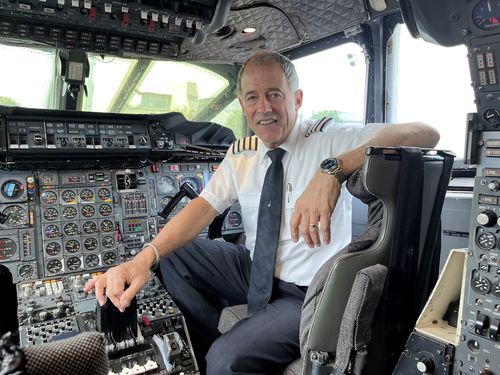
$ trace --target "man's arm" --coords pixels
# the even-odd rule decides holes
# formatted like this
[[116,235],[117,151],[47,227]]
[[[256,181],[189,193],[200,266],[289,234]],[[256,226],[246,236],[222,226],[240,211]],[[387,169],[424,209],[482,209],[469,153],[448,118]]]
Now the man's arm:
[[[112,268],[102,275],[89,281],[83,290],[87,292],[95,288],[96,297],[101,306],[106,302],[106,296],[110,298],[113,304],[123,312],[125,308],[129,306],[131,300],[149,278],[151,268],[157,259],[153,248],[149,246],[137,254],[132,260]],[[205,227],[211,223],[218,213],[205,199],[198,197],[190,202],[182,211],[172,218],[156,237],[153,242],[160,252],[160,256],[166,256],[195,238]],[[125,292],[125,284],[130,286]]]
[[[340,193],[341,187],[336,177],[321,172],[319,169],[301,196],[297,201],[290,224],[293,241],[297,242],[301,234],[310,248],[321,245],[320,231],[325,244],[330,244],[330,225],[331,215],[335,207]],[[384,126],[366,142],[359,146],[340,155],[334,155],[341,163],[344,174],[349,175],[361,167],[364,161],[365,151],[368,146],[407,146],[429,148],[434,147],[439,140],[439,134],[434,128],[422,123],[391,124]],[[316,224],[319,223],[320,232],[316,228],[311,229],[310,224]]]

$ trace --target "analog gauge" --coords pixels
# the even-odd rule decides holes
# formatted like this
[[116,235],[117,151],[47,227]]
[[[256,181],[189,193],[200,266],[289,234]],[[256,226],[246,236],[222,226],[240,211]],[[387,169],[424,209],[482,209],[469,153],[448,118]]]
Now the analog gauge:
[[61,235],[60,229],[58,225],[54,224],[50,224],[50,225],[45,226],[44,233],[46,237],[51,239],[53,238],[60,237]]
[[111,199],[111,192],[109,189],[105,188],[99,188],[97,194],[100,200],[103,201],[109,202]]
[[61,195],[62,199],[65,203],[73,204],[77,203],[76,200],[76,192],[72,190],[64,190]]
[[477,244],[481,249],[486,250],[491,250],[495,245],[496,240],[494,235],[492,233],[486,232],[481,232],[477,235],[476,242]]
[[484,30],[489,30],[496,29],[500,24],[500,2],[493,0],[482,0],[474,7],[472,15],[475,25]]
[[100,228],[102,232],[108,233],[113,231],[114,230],[114,226],[113,221],[106,219],[107,220],[103,220],[100,224]]
[[43,174],[40,176],[40,180],[43,185],[48,185],[55,184],[57,183],[56,176],[55,174],[50,174],[50,173],[48,174]]
[[485,123],[492,126],[496,125],[500,123],[500,112],[498,109],[492,108],[487,108],[483,113],[483,119]]
[[198,178],[194,177],[182,177],[180,181],[180,185],[187,183],[190,185],[193,190],[199,194],[201,193],[203,187],[201,182]]
[[49,273],[57,273],[61,271],[63,266],[61,261],[58,259],[52,259],[47,262],[46,268]]
[[61,245],[60,243],[51,241],[51,242],[48,243],[45,248],[46,252],[49,256],[53,256],[58,255],[61,251]]
[[1,192],[4,197],[10,199],[15,199],[19,197],[23,194],[24,190],[24,186],[21,182],[17,180],[12,179],[3,183],[1,187]]
[[493,283],[491,289],[491,294],[495,297],[500,299],[500,281],[497,281]]
[[229,227],[232,228],[236,228],[240,226],[242,222],[242,220],[241,216],[238,212],[234,211],[232,211],[228,213],[227,218],[227,222]]
[[471,286],[473,290],[477,293],[482,295],[486,294],[490,291],[491,287],[491,283],[488,278],[484,277],[480,275],[477,275],[471,279]]
[[112,208],[110,205],[106,204],[101,204],[99,207],[99,213],[100,215],[105,217],[109,216],[112,212]]
[[115,239],[111,236],[104,236],[101,241],[102,246],[105,248],[112,248],[115,244]]
[[176,189],[175,182],[173,178],[168,176],[164,176],[164,177],[159,178],[157,182],[158,194],[167,194],[174,193]]
[[63,226],[64,233],[65,235],[70,236],[75,236],[79,234],[80,234],[80,232],[77,224],[75,223],[68,223]]
[[91,238],[86,238],[84,242],[84,248],[89,251],[91,251],[95,250],[98,246],[98,242],[96,238],[90,237]]
[[46,204],[53,204],[57,202],[58,196],[56,192],[52,190],[47,190],[43,191],[40,197],[42,202]]
[[90,202],[94,200],[94,193],[92,190],[88,189],[83,189],[82,191],[81,189],[79,196],[80,196],[80,200],[86,202]]
[[59,214],[59,211],[55,208],[51,207],[47,207],[49,208],[44,209],[42,214],[44,219],[47,221],[54,221],[58,218]]
[[103,254],[103,263],[107,265],[111,265],[115,263],[117,259],[117,257],[115,253],[113,252],[107,252]]
[[71,220],[76,218],[77,216],[77,210],[75,207],[71,206],[66,206],[62,211],[62,215],[64,219]]
[[162,197],[159,201],[160,205],[161,205],[162,209],[170,202],[173,197],[174,196],[166,196]]
[[81,215],[87,218],[93,217],[95,214],[95,207],[87,204],[88,205],[83,205],[81,208]]
[[3,224],[10,227],[16,227],[27,226],[29,223],[28,215],[25,209],[20,206],[16,205],[12,205],[7,207],[7,208],[3,210],[3,214],[7,215],[7,219]]
[[82,263],[81,259],[78,257],[71,257],[67,259],[66,264],[68,270],[73,271],[77,270],[81,267]]
[[17,252],[17,245],[15,241],[9,238],[0,238],[0,261],[7,260],[13,257]]
[[18,273],[21,278],[26,279],[31,279],[34,275],[34,269],[32,265],[26,264],[24,265],[23,265],[18,269]]
[[99,266],[99,259],[98,255],[94,254],[90,254],[85,257],[85,266],[88,268],[94,268],[98,266]]
[[86,234],[93,234],[98,232],[98,228],[96,223],[92,221],[87,221],[82,224],[82,231]]
[[67,241],[65,245],[65,250],[69,253],[74,253],[80,250],[80,242],[74,239],[70,239],[72,240]]

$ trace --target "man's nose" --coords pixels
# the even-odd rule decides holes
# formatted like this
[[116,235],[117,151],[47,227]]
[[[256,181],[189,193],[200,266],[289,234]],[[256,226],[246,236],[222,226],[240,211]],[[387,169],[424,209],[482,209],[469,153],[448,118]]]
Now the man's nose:
[[266,96],[262,96],[258,98],[257,109],[259,113],[268,113],[272,111],[272,109],[270,103],[270,102]]

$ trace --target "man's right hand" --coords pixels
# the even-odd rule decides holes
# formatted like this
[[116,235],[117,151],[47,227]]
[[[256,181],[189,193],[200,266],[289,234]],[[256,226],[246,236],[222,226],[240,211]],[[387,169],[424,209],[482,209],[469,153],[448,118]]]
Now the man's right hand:
[[[150,264],[139,257],[137,257],[132,260],[112,268],[103,274],[95,277],[86,284],[83,291],[88,292],[94,289],[97,301],[102,307],[106,302],[107,296],[115,306],[122,312],[129,306],[132,299],[144,285],[150,276]],[[126,290],[125,287],[126,284],[130,286]]]

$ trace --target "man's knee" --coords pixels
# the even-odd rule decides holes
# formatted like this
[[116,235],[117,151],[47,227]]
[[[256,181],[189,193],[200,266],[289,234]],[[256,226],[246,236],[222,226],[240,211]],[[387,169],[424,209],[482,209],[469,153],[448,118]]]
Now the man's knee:
[[239,350],[235,350],[234,345],[228,345],[224,335],[220,337],[213,343],[206,356],[207,370],[207,375],[226,375],[234,374],[234,372],[237,367],[240,360]]

